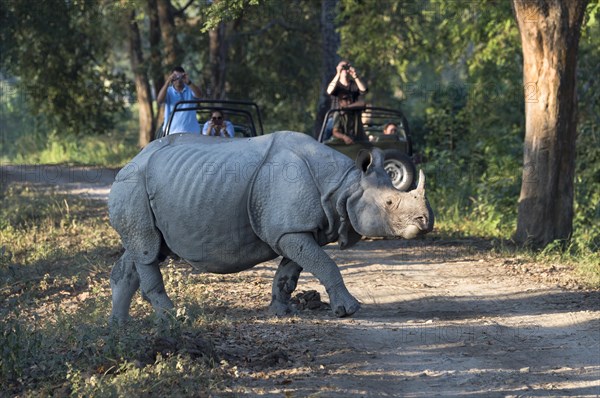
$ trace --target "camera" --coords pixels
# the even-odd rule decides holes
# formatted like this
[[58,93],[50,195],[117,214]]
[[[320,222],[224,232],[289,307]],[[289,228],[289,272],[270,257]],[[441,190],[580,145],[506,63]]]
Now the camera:
[[342,66],[342,70],[349,70],[351,66],[350,64],[346,64]]
[[175,75],[175,76],[172,81],[174,82],[182,79],[183,78],[183,74],[179,74]]

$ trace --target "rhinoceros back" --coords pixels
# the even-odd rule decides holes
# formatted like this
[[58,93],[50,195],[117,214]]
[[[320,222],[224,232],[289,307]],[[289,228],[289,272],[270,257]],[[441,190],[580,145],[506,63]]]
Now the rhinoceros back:
[[212,272],[229,273],[248,268],[260,262],[277,257],[269,245],[259,239],[253,231],[247,209],[249,189],[273,141],[268,137],[234,140],[185,135],[157,151],[148,162],[146,173],[146,187],[156,226],[160,230],[167,245],[171,250],[198,268]]
[[[341,220],[337,210],[340,203],[340,192],[347,190],[359,176],[352,160],[300,133],[281,132],[249,139],[224,139],[183,134],[171,136],[151,143],[117,176],[109,202],[111,221],[122,237],[124,246],[144,263],[149,263],[157,255],[161,240],[175,253],[202,270],[220,273],[238,272],[281,254],[277,243],[283,234],[308,232],[313,234],[321,245],[337,240]],[[143,231],[147,231],[142,239],[137,238]],[[126,169],[132,169],[125,179]]]

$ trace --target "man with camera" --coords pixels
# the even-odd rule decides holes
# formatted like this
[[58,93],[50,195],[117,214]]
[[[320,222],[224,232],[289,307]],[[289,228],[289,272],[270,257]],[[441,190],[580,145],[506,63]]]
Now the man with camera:
[[339,107],[339,99],[343,96],[350,95],[350,103],[355,103],[358,99],[360,95],[364,95],[367,91],[367,87],[360,79],[354,67],[347,60],[343,60],[336,66],[336,74],[330,83],[327,88],[327,93],[334,97],[335,103],[331,104],[333,109]]
[[[159,107],[165,102],[164,122],[162,127],[166,135],[166,130],[169,119],[177,102],[182,101],[197,99],[201,97],[201,89],[191,81],[184,69],[180,66],[176,66],[172,70],[170,75],[164,85],[159,92],[157,96],[157,102]],[[179,112],[179,111],[174,114],[169,130],[169,134],[178,133],[200,133],[200,125],[197,120],[195,111],[187,111]]]
[[364,83],[360,80],[354,67],[347,61],[343,60],[337,65],[336,69],[337,73],[328,86],[327,93],[333,97],[332,106],[333,110],[341,107],[342,111],[336,112],[332,120],[332,133],[333,139],[341,140],[346,144],[350,145],[357,141],[362,141],[367,140],[361,121],[361,104],[357,102],[359,97],[367,92],[367,88]]

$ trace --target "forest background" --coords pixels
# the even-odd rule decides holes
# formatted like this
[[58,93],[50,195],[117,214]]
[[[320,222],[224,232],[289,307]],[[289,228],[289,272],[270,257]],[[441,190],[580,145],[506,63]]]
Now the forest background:
[[[429,196],[437,216],[438,228],[447,235],[510,239],[516,228],[519,191],[522,179],[526,100],[536,100],[528,94],[530,82],[523,82],[523,58],[519,32],[510,1],[417,0],[413,1],[345,0],[213,0],[51,1],[2,1],[0,15],[0,125],[1,163],[6,164],[39,164],[58,163],[121,166],[147,142],[162,117],[152,100],[172,65],[181,64],[209,98],[250,99],[261,105],[266,131],[294,130],[313,135],[327,106],[323,85],[333,77],[335,65],[342,58],[349,59],[369,86],[366,101],[378,106],[401,108],[408,117],[416,150],[424,161],[419,165],[429,177]],[[547,246],[545,252],[597,261],[600,244],[600,25],[600,3],[590,0],[585,13],[578,56],[578,122],[573,238]]]

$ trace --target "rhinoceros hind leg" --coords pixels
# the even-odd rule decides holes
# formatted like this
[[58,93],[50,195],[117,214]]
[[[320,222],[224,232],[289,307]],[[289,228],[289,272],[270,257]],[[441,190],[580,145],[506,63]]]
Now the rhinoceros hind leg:
[[128,318],[131,301],[140,284],[139,276],[136,270],[134,262],[127,250],[114,265],[111,274],[110,281],[112,293],[112,306],[111,321],[116,321],[123,324]]
[[157,260],[150,264],[136,264],[136,269],[139,275],[142,294],[143,298],[150,302],[157,314],[162,317],[166,311],[170,310],[174,307],[172,302],[169,298],[166,293],[162,275],[159,268],[159,261]]
[[270,311],[276,315],[281,316],[293,314],[295,311],[290,305],[290,300],[292,292],[296,289],[297,284],[302,268],[294,262],[287,258],[283,258],[279,265],[274,278],[272,289],[272,300],[270,306]]
[[336,316],[340,317],[349,316],[356,312],[360,307],[360,303],[347,291],[338,267],[335,263],[324,251],[313,238],[312,234],[306,233],[293,233],[282,236],[278,243],[283,255],[293,261],[305,270],[313,274],[325,287],[329,296],[331,307]]

